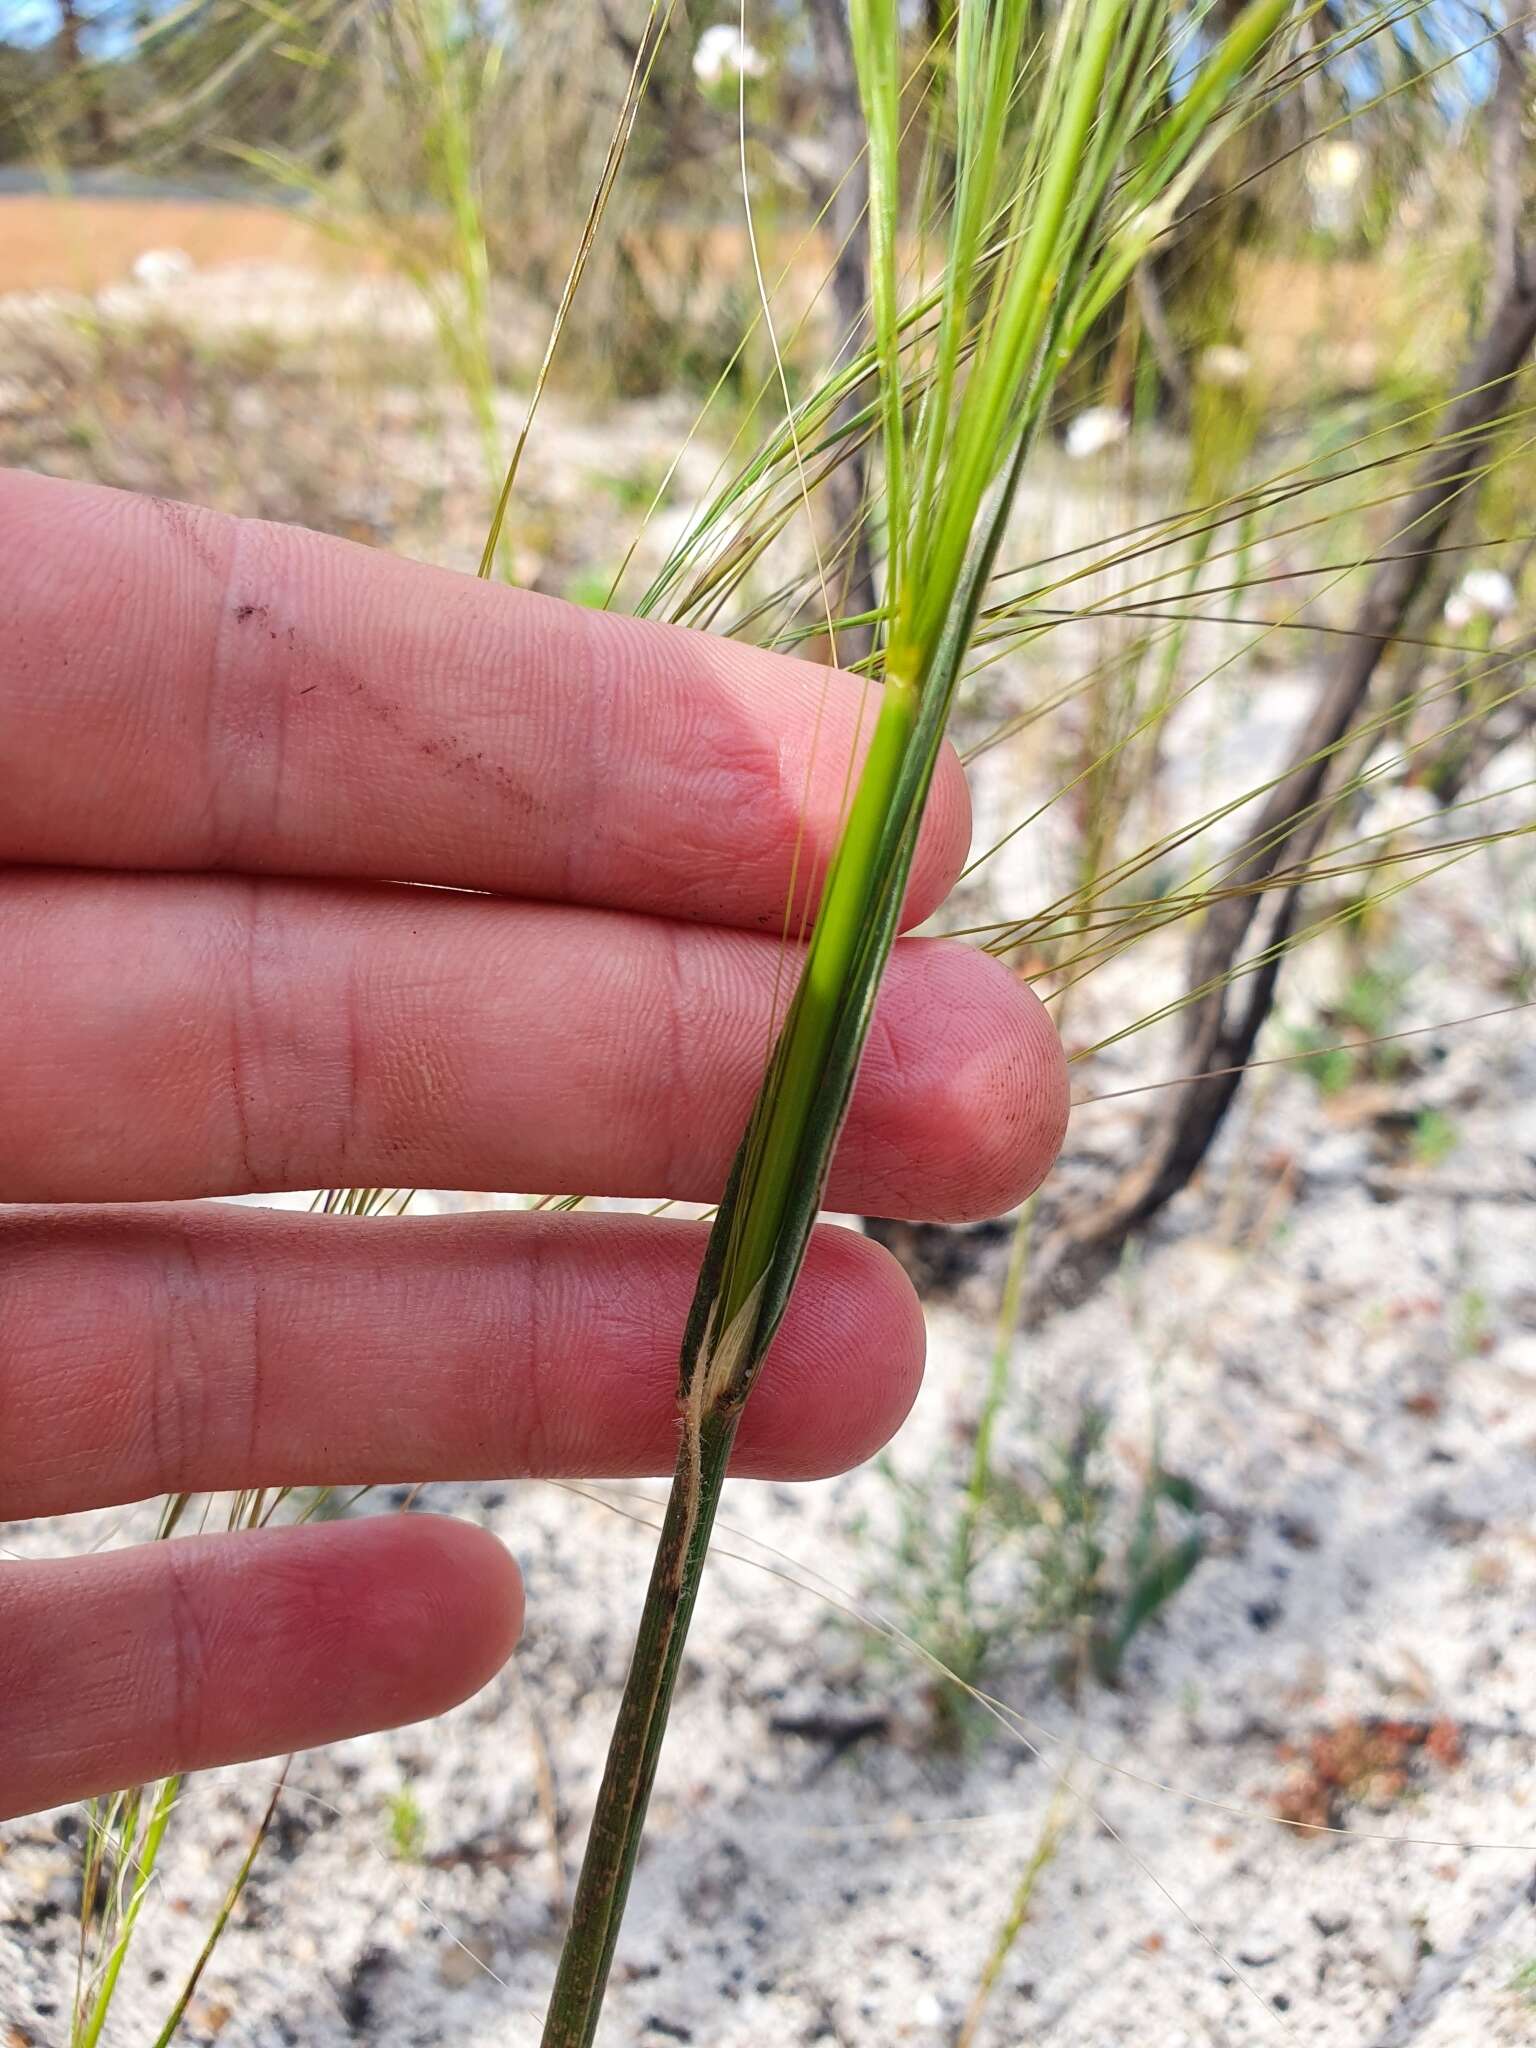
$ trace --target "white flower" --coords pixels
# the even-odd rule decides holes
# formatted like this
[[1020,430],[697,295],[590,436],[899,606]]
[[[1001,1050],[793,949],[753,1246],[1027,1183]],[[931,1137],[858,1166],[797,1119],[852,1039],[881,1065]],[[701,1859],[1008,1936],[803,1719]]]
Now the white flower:
[[1345,138],[1308,152],[1305,173],[1311,190],[1314,218],[1325,230],[1335,233],[1343,231],[1355,215],[1359,204],[1359,187],[1366,160],[1360,146]]
[[1314,185],[1337,192],[1349,191],[1358,183],[1365,165],[1365,155],[1360,145],[1348,139],[1335,139],[1307,159],[1307,176]]
[[1517,605],[1516,593],[1508,577],[1496,569],[1473,569],[1466,574],[1446,602],[1443,615],[1446,623],[1454,629],[1466,628],[1477,617],[1500,619],[1510,616]]
[[1086,459],[1124,440],[1129,430],[1129,419],[1119,409],[1106,406],[1094,406],[1086,409],[1074,417],[1067,426],[1064,438],[1065,452],[1074,460]]
[[1198,362],[1199,375],[1209,382],[1223,386],[1235,386],[1245,382],[1251,367],[1250,358],[1245,350],[1230,344],[1214,344],[1203,351]]
[[142,251],[132,264],[131,274],[135,282],[148,288],[161,288],[181,282],[192,274],[195,267],[192,258],[183,250],[175,248],[159,248]]
[[706,89],[716,87],[728,79],[763,77],[768,67],[763,55],[744,38],[739,26],[719,22],[707,28],[700,37],[693,56],[693,69],[697,82]]

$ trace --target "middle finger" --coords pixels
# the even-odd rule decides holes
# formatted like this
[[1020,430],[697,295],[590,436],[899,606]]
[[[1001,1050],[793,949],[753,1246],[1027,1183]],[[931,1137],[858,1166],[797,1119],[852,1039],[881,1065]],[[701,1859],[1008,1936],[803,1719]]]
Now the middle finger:
[[[0,1201],[166,1199],[343,1184],[567,1191],[709,1200],[717,1197],[764,1067],[776,992],[782,1009],[799,962],[772,938],[610,912],[521,903],[421,888],[14,870],[0,878],[0,921],[14,994],[0,1017]],[[991,1215],[1019,1200],[1045,1171],[1060,1135],[1066,1094],[1058,1045],[1039,1005],[998,964],[953,943],[907,940],[893,956],[828,1199],[835,1208],[946,1220]]]

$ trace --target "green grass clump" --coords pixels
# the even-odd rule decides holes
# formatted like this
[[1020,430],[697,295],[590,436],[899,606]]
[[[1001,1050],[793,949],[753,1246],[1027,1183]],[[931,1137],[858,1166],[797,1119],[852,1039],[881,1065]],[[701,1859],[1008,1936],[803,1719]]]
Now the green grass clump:
[[1085,1679],[1116,1686],[1132,1642],[1185,1587],[1204,1556],[1198,1501],[1189,1481],[1164,1467],[1154,1448],[1145,1477],[1129,1496],[1117,1483],[1106,1449],[1109,1410],[1089,1403],[1068,1437],[1045,1442],[1029,1465],[1001,1464],[989,1470],[980,1498],[938,1474],[911,1481],[884,1465],[897,1500],[898,1530],[877,1588],[882,1609],[900,1617],[902,1631],[944,1675],[930,1691],[936,1740],[945,1747],[988,1725],[970,1694],[1045,1648],[1063,1688],[1074,1693]]
[[1162,232],[1236,108],[1289,8],[1289,0],[1254,0],[1201,58],[1163,0],[1067,0],[1043,46],[1033,10],[1018,0],[962,0],[953,15],[949,92],[942,105],[954,168],[939,281],[915,308],[902,300],[900,252],[904,46],[899,0],[854,0],[850,21],[868,137],[871,351],[859,378],[875,378],[870,420],[883,460],[884,589],[876,652],[882,681],[871,736],[795,990],[712,1230],[679,1365],[679,1460],[544,2033],[545,2048],[585,2048],[594,2039],[678,1670],[739,1417],[800,1269],[895,933],[931,776],[1018,485],[1062,370]]

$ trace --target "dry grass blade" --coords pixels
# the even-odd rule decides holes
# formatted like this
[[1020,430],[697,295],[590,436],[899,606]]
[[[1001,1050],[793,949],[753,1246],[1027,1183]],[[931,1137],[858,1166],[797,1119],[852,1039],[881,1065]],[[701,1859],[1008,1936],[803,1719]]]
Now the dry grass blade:
[[584,222],[537,373],[532,392],[492,516],[478,570],[482,579],[492,574],[520,466],[561,337],[597,238],[598,230],[621,169],[642,100],[677,0],[652,0],[644,28],[636,46],[620,112],[611,137],[603,167]]
[[229,1887],[180,1994],[154,2044],[154,2048],[170,2048],[180,2028],[209,1961],[239,1903],[259,1852],[272,1826],[292,1762],[291,1757],[284,1764],[243,1859]]

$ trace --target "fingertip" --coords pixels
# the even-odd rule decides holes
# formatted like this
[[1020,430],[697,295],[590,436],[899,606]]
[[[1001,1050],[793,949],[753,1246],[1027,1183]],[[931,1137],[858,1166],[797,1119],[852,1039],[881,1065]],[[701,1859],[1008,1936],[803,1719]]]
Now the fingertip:
[[379,1518],[364,1564],[366,1579],[358,1604],[367,1618],[357,1634],[364,1656],[373,1660],[382,1702],[392,1674],[398,1673],[400,1720],[424,1719],[441,1713],[477,1693],[506,1663],[521,1636],[525,1605],[523,1581],[515,1560],[497,1537],[482,1527],[440,1514],[411,1514]]
[[854,1230],[824,1224],[813,1235],[802,1276],[746,1411],[734,1470],[741,1475],[802,1479],[824,1478],[852,1468],[882,1448],[905,1420],[921,1383],[927,1339],[922,1310],[904,1270],[883,1247]]
[[903,911],[903,930],[917,925],[933,913],[947,897],[965,867],[969,854],[973,822],[970,792],[964,769],[955,748],[946,740],[938,756]]
[[969,948],[978,1033],[989,1049],[958,1082],[957,1111],[977,1118],[981,1135],[974,1157],[974,1203],[965,1220],[978,1220],[1014,1209],[1037,1190],[1054,1164],[1064,1141],[1070,1105],[1070,1084],[1065,1055],[1055,1025],[1040,998],[1004,962]]
[[[523,1615],[523,1587],[516,1563],[491,1532],[445,1516],[409,1513],[367,1517],[355,1522],[277,1530],[242,1539],[230,1558],[241,1566],[233,1613],[260,1603],[253,1623],[266,1647],[265,1674],[248,1687],[239,1719],[250,1723],[216,1744],[225,1755],[303,1746],[434,1717],[474,1695],[499,1671],[517,1642]],[[232,1674],[219,1668],[207,1682],[211,1697],[225,1700],[233,1691]],[[299,1738],[279,1744],[262,1734],[292,1717]]]
[[866,1212],[950,1223],[973,1222],[1008,1212],[1036,1190],[1054,1161],[1065,1133],[1069,1096],[1065,1061],[1057,1034],[1041,1002],[1001,962],[954,940],[907,939],[898,946],[882,994],[855,1101],[840,1171],[834,1170],[833,1197],[848,1207],[850,1194]]

